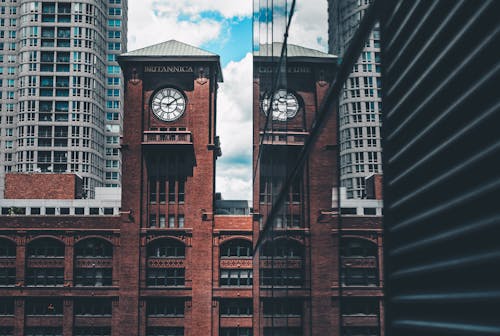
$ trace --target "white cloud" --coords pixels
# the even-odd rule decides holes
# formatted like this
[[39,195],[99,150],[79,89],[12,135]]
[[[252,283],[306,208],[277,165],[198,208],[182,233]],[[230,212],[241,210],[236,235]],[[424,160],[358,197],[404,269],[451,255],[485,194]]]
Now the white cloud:
[[129,0],[128,23],[129,34],[128,39],[128,50],[133,50],[157,43],[173,39],[197,46],[219,38],[225,33],[226,28],[223,20],[217,20],[213,18],[201,18],[201,14],[208,11],[218,12],[224,19],[235,18],[252,15],[251,0],[228,1],[224,0],[179,0],[175,1]]
[[328,48],[328,6],[326,0],[322,0],[320,1],[314,1],[314,6],[311,2],[301,1],[297,1],[296,5],[296,9],[289,32],[289,43],[295,44],[326,52]]
[[252,200],[252,173],[250,165],[243,165],[223,164],[218,161],[217,166],[217,171],[216,188],[217,192],[222,192],[223,199],[229,199]]
[[154,5],[152,0],[142,1],[129,1],[129,28],[128,50],[133,50],[150,45],[172,39],[175,39],[187,43],[198,46],[208,41],[215,39],[220,35],[222,26],[221,22],[207,19],[194,22],[190,21],[178,21],[176,12],[172,15],[156,16],[154,10]]
[[223,69],[224,81],[220,86],[218,98],[218,134],[221,139],[222,151],[223,155],[217,162],[217,174],[216,187],[225,199],[233,198],[240,199],[251,199],[251,185],[252,173],[251,168],[252,146],[252,56],[249,52],[241,61],[231,62]]
[[163,0],[159,0],[154,2],[156,7],[160,12],[171,13],[181,13],[196,16],[203,12],[211,11],[220,13],[223,17],[227,18],[249,16],[252,12],[252,0],[230,0],[232,1],[224,0],[185,0],[179,1]]

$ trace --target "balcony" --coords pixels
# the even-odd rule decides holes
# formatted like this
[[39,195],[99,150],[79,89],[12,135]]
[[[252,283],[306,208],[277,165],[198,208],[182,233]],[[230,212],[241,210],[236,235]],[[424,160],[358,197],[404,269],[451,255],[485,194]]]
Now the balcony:
[[304,145],[306,139],[309,134],[308,132],[286,131],[268,131],[264,134],[261,130],[260,134],[261,140],[264,136],[263,143],[265,145],[281,145],[296,146],[300,146]]
[[170,130],[165,131],[145,131],[143,134],[143,140],[142,144],[150,146],[151,145],[193,145],[192,136],[191,131],[182,131],[176,130],[174,131]]

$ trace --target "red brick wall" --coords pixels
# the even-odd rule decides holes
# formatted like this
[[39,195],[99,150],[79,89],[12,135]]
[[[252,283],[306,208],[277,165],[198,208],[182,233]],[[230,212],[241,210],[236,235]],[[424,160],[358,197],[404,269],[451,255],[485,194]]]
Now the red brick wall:
[[214,218],[215,226],[214,224],[215,230],[239,230],[252,231],[252,225],[253,221],[252,216],[245,216],[241,215],[241,216],[220,215],[216,215]]
[[383,198],[383,175],[381,174],[374,174],[372,175],[366,179],[366,190],[367,198],[369,199],[373,199],[382,200]]
[[81,198],[81,186],[82,180],[75,174],[61,174],[39,173],[8,173],[5,177],[5,199],[72,199]]

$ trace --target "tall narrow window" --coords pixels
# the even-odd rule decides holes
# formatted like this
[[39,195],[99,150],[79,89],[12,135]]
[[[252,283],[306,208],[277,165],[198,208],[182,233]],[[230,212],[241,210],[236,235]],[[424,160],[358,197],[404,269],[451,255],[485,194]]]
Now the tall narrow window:
[[150,191],[150,203],[156,203],[157,197],[157,181],[156,177],[151,177],[150,179],[150,183],[149,187]]
[[159,202],[161,203],[165,203],[166,201],[166,181],[165,177],[160,177],[159,182]]
[[171,178],[172,179],[169,179],[168,187],[169,199],[168,199],[170,203],[174,203],[176,199],[175,196],[175,179]]
[[183,178],[180,178],[178,182],[178,202],[180,203],[184,203],[185,197],[185,182]]

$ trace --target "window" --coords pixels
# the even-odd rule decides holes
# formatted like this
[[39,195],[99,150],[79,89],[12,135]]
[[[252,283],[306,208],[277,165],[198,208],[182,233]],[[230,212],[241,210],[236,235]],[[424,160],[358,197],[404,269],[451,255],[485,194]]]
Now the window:
[[180,327],[148,327],[146,333],[147,336],[183,336],[184,334],[184,328]]
[[377,270],[373,268],[342,268],[341,278],[342,284],[346,286],[378,286],[378,281]]
[[360,327],[346,326],[342,328],[342,336],[377,336],[379,335],[378,328],[376,327]]
[[253,253],[252,252],[252,243],[247,240],[237,239],[233,239],[223,244],[220,249],[220,258],[241,257],[252,257]]
[[0,268],[0,286],[12,286],[15,284],[16,278],[16,269],[14,268]]
[[62,286],[64,283],[64,268],[27,268],[26,281],[28,286]]
[[377,245],[374,243],[364,239],[348,238],[342,240],[342,244],[340,252],[343,257],[377,257]]
[[112,312],[112,301],[109,299],[93,298],[91,299],[76,299],[74,303],[74,314],[77,316],[111,316]]
[[41,238],[35,240],[28,245],[28,256],[31,257],[64,257],[64,244],[54,239],[50,238]]
[[0,239],[0,258],[15,258],[16,256],[16,244],[13,242],[9,240],[5,239]]
[[291,269],[281,268],[279,269],[261,269],[261,286],[278,286],[280,287],[285,286],[290,286],[295,287],[303,285],[303,271],[300,269]]
[[[13,316],[14,314],[14,299],[12,298],[1,297],[0,300],[0,316]],[[1,332],[0,334],[1,336]]]
[[160,286],[165,287],[174,286],[184,286],[185,280],[185,268],[148,268],[147,273],[147,286]]
[[75,285],[78,286],[112,286],[112,268],[76,268]]
[[220,274],[220,286],[251,286],[253,277],[253,271],[250,269],[221,269]]
[[288,298],[276,298],[272,299],[265,299],[263,302],[263,312],[265,316],[302,316],[302,310],[303,304],[300,299]]
[[58,315],[63,315],[63,308],[62,299],[54,298],[46,298],[40,299],[28,299],[26,302],[26,306],[25,310],[27,315],[40,315],[44,316],[49,315],[49,316]]
[[25,330],[24,336],[62,336],[62,328],[60,327],[42,327],[38,326],[40,327],[26,327]]
[[363,208],[364,215],[376,215],[376,210],[378,209],[374,208]]
[[253,299],[221,299],[220,304],[220,316],[251,316],[253,313]]
[[110,7],[108,11],[108,14],[111,15],[121,15],[121,8],[116,8]]
[[298,242],[294,240],[280,239],[274,241],[266,243],[261,250],[261,257],[286,258],[301,258],[304,254],[304,250],[303,245]]
[[157,219],[155,214],[150,214],[149,219],[149,227],[151,228],[155,228],[157,225]]
[[149,244],[152,246],[148,246],[148,256],[149,258],[153,257],[158,258],[185,258],[185,245],[178,241],[171,239],[160,239]]
[[[174,180],[173,178],[168,180],[168,199],[169,203],[175,203],[177,199],[178,204],[179,203],[184,203],[185,195],[185,182],[183,178],[175,179]],[[177,191],[176,188],[176,184],[177,186]]]
[[230,328],[220,328],[220,332],[219,335],[222,336],[252,336],[252,328],[238,327],[234,327]]
[[75,256],[78,258],[111,258],[113,255],[113,246],[108,242],[102,239],[94,238],[90,238],[84,240],[77,243],[75,247]]
[[379,315],[379,304],[377,299],[369,298],[346,298],[342,306],[342,314],[345,315],[358,316],[375,315]]
[[89,327],[75,327],[74,334],[76,336],[111,336],[111,327],[103,327],[91,326]]
[[147,305],[147,316],[184,316],[185,299],[169,298],[167,299],[162,299],[148,300]]
[[264,330],[264,336],[302,336],[302,332],[300,328],[294,327],[265,327]]

